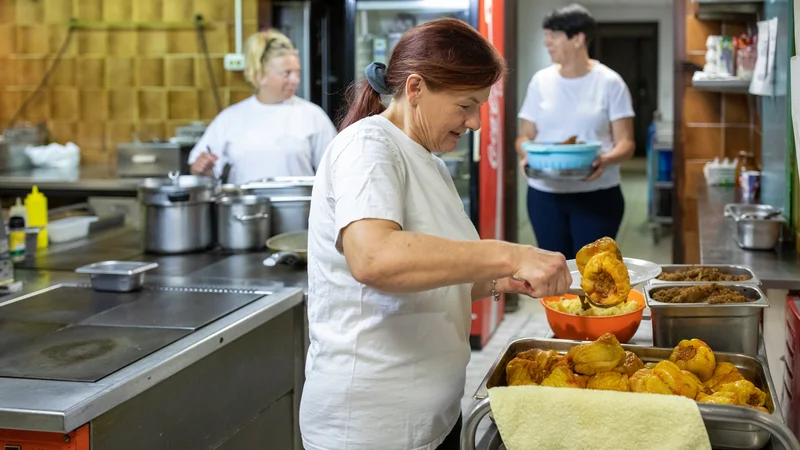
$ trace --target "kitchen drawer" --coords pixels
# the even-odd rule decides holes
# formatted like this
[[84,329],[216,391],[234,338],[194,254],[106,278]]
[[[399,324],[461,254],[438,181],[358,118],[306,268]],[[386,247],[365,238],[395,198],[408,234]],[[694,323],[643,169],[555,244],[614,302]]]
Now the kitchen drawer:
[[117,172],[120,177],[163,177],[174,170],[184,174],[189,174],[188,155],[192,148],[188,145],[183,145],[176,143],[124,143],[117,146]]

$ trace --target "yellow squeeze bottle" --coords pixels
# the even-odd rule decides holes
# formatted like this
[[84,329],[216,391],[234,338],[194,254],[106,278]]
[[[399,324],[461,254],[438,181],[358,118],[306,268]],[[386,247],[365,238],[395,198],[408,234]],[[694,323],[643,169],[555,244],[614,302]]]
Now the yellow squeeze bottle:
[[48,213],[47,199],[43,194],[39,192],[38,187],[34,185],[31,193],[27,195],[24,202],[27,212],[28,226],[40,229],[37,240],[37,248],[42,249],[48,247],[48,237],[47,233]]

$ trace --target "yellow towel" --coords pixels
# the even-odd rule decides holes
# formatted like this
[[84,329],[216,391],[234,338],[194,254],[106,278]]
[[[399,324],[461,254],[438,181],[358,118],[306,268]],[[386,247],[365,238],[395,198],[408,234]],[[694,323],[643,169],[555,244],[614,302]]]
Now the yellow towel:
[[711,450],[710,442],[701,416],[695,402],[687,398],[679,396],[534,386],[495,387],[488,391],[493,416],[507,450],[571,450],[580,449],[603,450],[638,450],[644,446],[649,449]]

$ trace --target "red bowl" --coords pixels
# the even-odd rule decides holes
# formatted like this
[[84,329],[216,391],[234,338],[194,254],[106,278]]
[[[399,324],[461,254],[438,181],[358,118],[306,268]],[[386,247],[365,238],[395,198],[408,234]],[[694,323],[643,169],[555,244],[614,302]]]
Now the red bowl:
[[[626,343],[632,338],[638,329],[642,318],[644,308],[646,304],[643,294],[637,291],[631,290],[627,301],[634,301],[641,305],[639,309],[633,312],[615,316],[578,316],[565,313],[550,308],[546,303],[558,300],[562,297],[547,297],[540,300],[545,309],[547,319],[555,338],[561,339],[593,341],[606,333],[613,333],[620,343]],[[576,298],[571,295],[564,295],[563,298]]]

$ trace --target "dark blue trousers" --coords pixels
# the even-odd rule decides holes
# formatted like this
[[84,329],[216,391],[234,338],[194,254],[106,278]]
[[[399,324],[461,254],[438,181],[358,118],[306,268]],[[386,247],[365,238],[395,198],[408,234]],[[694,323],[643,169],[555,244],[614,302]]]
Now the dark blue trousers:
[[617,186],[609,189],[582,193],[547,193],[529,187],[527,201],[528,212],[539,248],[562,253],[568,259],[574,259],[578,251],[585,245],[606,236],[616,239],[623,217],[625,206],[621,188]]

